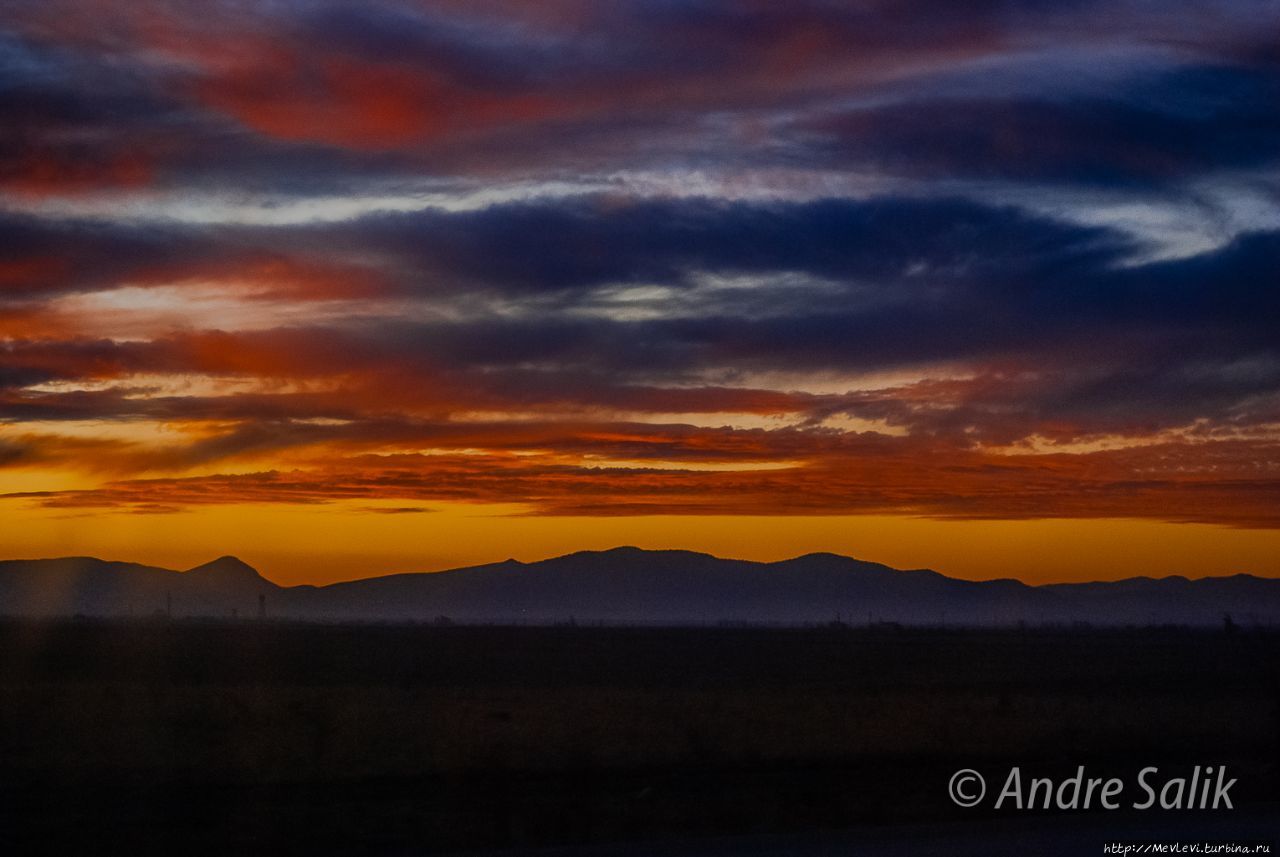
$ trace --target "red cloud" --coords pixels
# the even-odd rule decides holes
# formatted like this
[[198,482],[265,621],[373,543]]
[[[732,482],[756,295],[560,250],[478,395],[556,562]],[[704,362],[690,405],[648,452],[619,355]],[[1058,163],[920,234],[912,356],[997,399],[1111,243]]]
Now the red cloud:
[[138,153],[109,154],[60,152],[51,149],[34,152],[12,160],[0,172],[0,190],[32,197],[71,196],[106,190],[132,189],[149,185],[153,181],[154,170],[151,162]]
[[312,141],[359,149],[388,149],[495,125],[517,123],[553,113],[553,101],[534,93],[503,93],[470,89],[451,81],[445,73],[430,66],[374,62],[349,56],[313,55],[295,47],[271,45],[244,61],[224,70],[214,71],[196,86],[199,100],[264,134],[284,140]]
[[54,256],[46,255],[37,256],[21,256],[9,259],[0,259],[0,289],[13,288],[31,292],[54,288],[61,283],[61,278],[67,270],[66,262]]

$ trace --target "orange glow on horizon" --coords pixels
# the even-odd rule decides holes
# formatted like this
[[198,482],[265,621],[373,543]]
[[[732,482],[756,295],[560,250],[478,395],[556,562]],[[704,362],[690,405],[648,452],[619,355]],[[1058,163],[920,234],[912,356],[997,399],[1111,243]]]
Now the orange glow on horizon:
[[1034,584],[1177,574],[1193,577],[1246,573],[1280,577],[1280,531],[1127,520],[942,521],[898,516],[649,516],[621,518],[533,517],[514,506],[343,502],[321,506],[232,505],[159,515],[81,513],[36,509],[12,500],[0,502],[7,526],[0,535],[0,558],[88,555],[186,569],[228,552],[239,556],[281,585],[319,584],[406,571],[434,571],[513,558],[529,562],[582,550],[602,550],[626,544],[651,549],[688,549],[730,558],[773,561],[820,550],[904,568],[930,567],[950,576],[969,579],[1012,577]]

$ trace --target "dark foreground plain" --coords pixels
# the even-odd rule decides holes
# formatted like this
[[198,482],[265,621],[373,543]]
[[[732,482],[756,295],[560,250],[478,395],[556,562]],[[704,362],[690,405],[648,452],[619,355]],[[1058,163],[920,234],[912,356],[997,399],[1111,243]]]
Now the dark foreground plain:
[[[0,623],[0,819],[9,853],[403,854],[537,848],[603,848],[609,853],[1052,853],[1045,843],[1071,831],[1097,844],[1131,830],[1179,838],[1252,836],[1276,818],[1280,760],[1280,635],[1251,629],[986,630],[873,628],[679,629],[360,626],[147,620]],[[1195,765],[1227,765],[1236,779],[1233,811],[1071,813],[958,807],[947,796],[948,777],[958,768],[977,768],[995,788],[1010,766],[1060,779],[1084,765],[1091,774],[1132,780],[1145,765],[1185,774]]]

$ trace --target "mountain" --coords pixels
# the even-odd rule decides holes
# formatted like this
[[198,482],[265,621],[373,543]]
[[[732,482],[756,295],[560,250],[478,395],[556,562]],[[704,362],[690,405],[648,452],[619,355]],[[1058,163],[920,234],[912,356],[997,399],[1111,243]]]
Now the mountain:
[[455,621],[552,623],[565,621],[655,624],[711,624],[723,622],[794,624],[829,622],[838,617],[849,624],[876,622],[934,625],[998,625],[1059,623],[1220,625],[1228,613],[1240,624],[1280,622],[1280,581],[1247,575],[1189,580],[1183,577],[1135,578],[1114,582],[1031,586],[1015,580],[965,581],[924,569],[905,571],[833,554],[817,553],[771,563],[730,560],[688,551],[651,551],[625,547],[606,551],[585,551],[529,564],[514,560],[435,573],[400,574],[324,586],[279,587],[237,558],[225,556],[185,572],[90,558],[0,561],[0,614],[30,616],[83,614],[93,616],[253,616],[263,609],[271,616],[322,620],[429,621],[444,615]]
[[53,559],[0,561],[0,614],[31,616],[65,615],[110,616],[116,615],[137,616],[165,613],[207,616],[249,615],[258,608],[258,598],[281,592],[281,588],[261,577],[255,569],[233,557],[223,557],[184,572],[130,563],[106,561],[89,557]]

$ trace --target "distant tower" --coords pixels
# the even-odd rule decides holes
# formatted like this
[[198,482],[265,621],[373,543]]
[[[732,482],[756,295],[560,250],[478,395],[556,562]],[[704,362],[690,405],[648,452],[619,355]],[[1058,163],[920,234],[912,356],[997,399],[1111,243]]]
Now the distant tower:
[[259,594],[258,599],[258,618],[264,621],[266,617],[265,594]]

